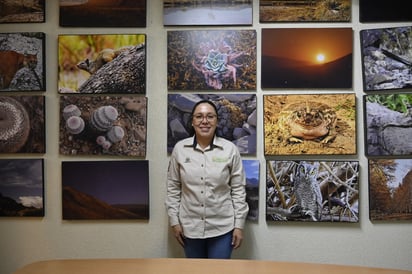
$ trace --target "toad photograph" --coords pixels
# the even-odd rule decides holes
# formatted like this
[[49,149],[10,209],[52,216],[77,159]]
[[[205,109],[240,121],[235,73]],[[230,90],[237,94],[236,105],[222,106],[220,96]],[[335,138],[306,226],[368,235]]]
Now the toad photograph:
[[311,94],[289,95],[264,95],[264,150],[266,156],[275,155],[313,155],[332,154],[337,155],[352,154],[356,154],[356,102],[355,94]]

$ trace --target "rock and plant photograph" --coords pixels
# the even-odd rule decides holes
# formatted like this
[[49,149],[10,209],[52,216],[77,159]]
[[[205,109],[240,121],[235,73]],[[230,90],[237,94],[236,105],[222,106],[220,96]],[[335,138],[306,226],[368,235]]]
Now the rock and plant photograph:
[[133,94],[146,94],[146,34],[86,34],[84,35],[59,35],[58,38],[58,92],[64,94],[68,93],[85,94],[118,94],[122,93]]
[[404,27],[384,28],[360,30],[363,80],[363,86],[365,91],[376,91],[389,90],[410,89],[412,86],[412,74],[410,73],[412,66],[412,46],[410,42],[412,38],[412,26],[406,26]]
[[371,156],[408,156],[412,155],[412,145],[410,138],[412,135],[412,94],[406,93],[386,93],[384,94],[364,95],[363,101],[364,113],[365,137],[365,145],[366,155]]
[[211,100],[216,106],[218,111],[218,116],[217,135],[221,136],[234,143],[238,147],[240,154],[256,155],[257,133],[256,129],[257,125],[257,100],[255,94],[194,94],[185,93],[181,94],[168,94],[168,101],[167,150],[169,154],[172,151],[174,146],[179,140],[192,136],[194,132],[191,123],[192,119],[190,115],[193,107],[198,101],[205,99]]

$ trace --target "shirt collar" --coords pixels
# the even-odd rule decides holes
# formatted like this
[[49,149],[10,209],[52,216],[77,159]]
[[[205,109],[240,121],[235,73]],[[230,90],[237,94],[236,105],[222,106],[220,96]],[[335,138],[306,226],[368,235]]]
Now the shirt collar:
[[[223,145],[220,137],[219,137],[215,135],[212,140],[211,143],[208,148],[204,149],[207,150],[213,150],[214,148],[218,148],[223,149]],[[195,134],[191,139],[192,139],[191,141],[186,143],[184,146],[186,147],[190,147],[194,149],[198,148],[197,147],[197,142]]]

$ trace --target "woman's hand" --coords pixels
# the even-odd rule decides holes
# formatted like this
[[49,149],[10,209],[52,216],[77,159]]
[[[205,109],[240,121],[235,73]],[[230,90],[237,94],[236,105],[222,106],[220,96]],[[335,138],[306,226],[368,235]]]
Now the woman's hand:
[[183,230],[180,224],[173,226],[172,227],[174,234],[175,237],[181,246],[184,246],[184,235]]
[[243,233],[242,229],[236,228],[233,231],[232,241],[232,245],[234,249],[236,249],[240,247],[243,239]]

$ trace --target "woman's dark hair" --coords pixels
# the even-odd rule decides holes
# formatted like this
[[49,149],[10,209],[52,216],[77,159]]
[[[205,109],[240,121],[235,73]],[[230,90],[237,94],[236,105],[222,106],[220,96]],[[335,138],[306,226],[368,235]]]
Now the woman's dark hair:
[[198,105],[205,103],[209,104],[210,105],[214,108],[216,115],[218,114],[217,108],[215,104],[212,101],[208,100],[201,100],[197,102],[192,109],[191,113],[191,117],[193,117],[194,112]]

